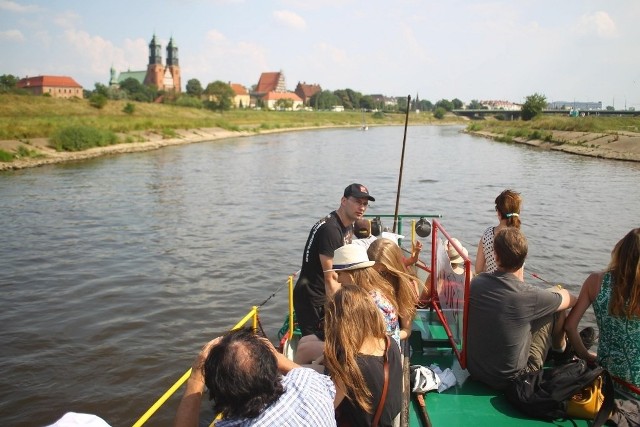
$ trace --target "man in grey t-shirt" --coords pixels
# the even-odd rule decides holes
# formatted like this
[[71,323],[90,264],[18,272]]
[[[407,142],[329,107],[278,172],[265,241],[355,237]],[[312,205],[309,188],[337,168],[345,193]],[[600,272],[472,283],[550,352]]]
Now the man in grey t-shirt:
[[479,380],[496,389],[503,389],[508,385],[509,379],[522,372],[540,369],[550,348],[560,352],[564,350],[565,338],[563,327],[565,316],[564,310],[573,306],[577,298],[561,287],[555,287],[549,290],[539,289],[524,282],[524,264],[528,249],[527,241],[524,235],[518,228],[508,227],[495,234],[494,249],[499,269],[494,273],[482,273],[473,279],[470,287],[469,320],[467,336],[467,365],[472,378]]

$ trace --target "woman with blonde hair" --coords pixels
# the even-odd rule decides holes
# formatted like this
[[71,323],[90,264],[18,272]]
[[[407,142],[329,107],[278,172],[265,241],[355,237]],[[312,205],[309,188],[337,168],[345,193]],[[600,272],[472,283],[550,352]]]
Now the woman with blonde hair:
[[378,418],[377,426],[397,426],[402,405],[402,372],[399,348],[389,342],[382,316],[366,290],[356,285],[344,284],[327,303],[325,309],[325,340],[324,363],[338,390],[344,393],[345,397],[337,408],[340,422],[354,426],[365,426],[377,425],[373,422]]
[[[619,390],[629,392],[636,399],[640,398],[640,228],[635,228],[626,234],[614,247],[609,265],[605,271],[593,273],[585,280],[577,302],[567,318],[564,325],[570,343],[579,357],[590,362],[597,361],[617,379]],[[597,355],[587,350],[577,330],[580,320],[590,305],[592,305],[600,335]]]
[[416,277],[408,273],[403,262],[403,253],[399,246],[391,240],[382,238],[375,241],[369,246],[367,253],[370,260],[375,261],[374,269],[392,286],[401,328],[399,335],[400,339],[407,339],[411,332],[412,321],[416,313],[416,305],[418,302],[418,294],[423,291],[419,287],[419,283]]
[[497,226],[490,226],[484,232],[479,242],[477,252],[475,266],[475,275],[484,272],[491,273],[496,271],[498,267],[495,260],[493,243],[495,234],[500,230],[507,227],[513,227],[520,228],[521,223],[520,218],[520,212],[522,201],[521,194],[511,189],[507,189],[500,193],[495,200],[495,208],[499,223]]

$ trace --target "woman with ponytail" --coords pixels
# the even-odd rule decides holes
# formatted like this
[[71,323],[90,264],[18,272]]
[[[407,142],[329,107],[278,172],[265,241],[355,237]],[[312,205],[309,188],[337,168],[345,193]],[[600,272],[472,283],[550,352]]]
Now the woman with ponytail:
[[484,272],[491,273],[496,271],[498,267],[495,260],[493,243],[495,234],[500,230],[507,227],[513,227],[520,228],[521,223],[520,218],[520,212],[522,199],[519,193],[510,189],[506,189],[495,200],[495,208],[499,223],[497,226],[488,227],[484,232],[479,242],[477,251],[475,267],[475,275]]

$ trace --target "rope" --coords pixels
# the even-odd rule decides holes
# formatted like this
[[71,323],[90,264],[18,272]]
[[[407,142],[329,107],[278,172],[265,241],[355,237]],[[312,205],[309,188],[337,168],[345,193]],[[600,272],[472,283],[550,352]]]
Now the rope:
[[[261,307],[267,303],[271,298],[275,297],[278,292],[283,288],[288,285],[288,278],[286,282],[285,282],[281,285],[271,294],[261,303],[257,306]],[[300,270],[299,270],[292,275],[295,278],[300,272]]]

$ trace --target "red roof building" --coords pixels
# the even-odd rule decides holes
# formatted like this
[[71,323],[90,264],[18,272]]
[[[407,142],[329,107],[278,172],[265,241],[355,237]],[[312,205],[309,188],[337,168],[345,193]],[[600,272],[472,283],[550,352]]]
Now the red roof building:
[[258,84],[255,90],[255,94],[259,96],[265,94],[269,92],[286,92],[286,84],[284,74],[281,72],[266,72],[261,74]]
[[310,99],[313,95],[322,91],[320,85],[316,84],[308,84],[299,82],[296,87],[295,92],[302,100],[304,105],[307,106],[309,105]]
[[291,107],[286,109],[298,110],[303,106],[302,99],[296,94],[292,92],[279,92],[271,91],[266,94],[261,98],[265,106],[269,109],[284,109],[278,101],[283,100],[287,100],[291,101]]
[[83,87],[72,78],[67,76],[39,76],[35,77],[30,77],[22,79],[17,83],[17,87],[28,91],[35,95],[41,95],[48,94],[53,97],[66,98],[71,98],[75,97],[79,98],[83,98]]
[[250,105],[250,96],[247,90],[243,85],[235,83],[229,83],[229,85],[232,89],[234,93],[234,102],[235,108],[248,108]]

